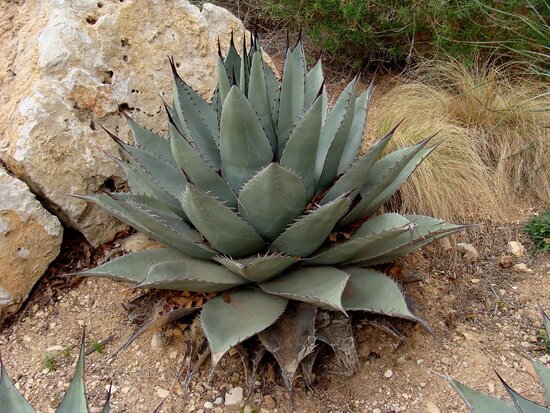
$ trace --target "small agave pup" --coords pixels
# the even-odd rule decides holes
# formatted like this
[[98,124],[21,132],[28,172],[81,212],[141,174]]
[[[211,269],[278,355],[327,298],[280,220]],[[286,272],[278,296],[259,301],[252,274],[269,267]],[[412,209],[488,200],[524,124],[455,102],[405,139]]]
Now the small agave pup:
[[[383,273],[365,267],[387,263],[429,243],[465,228],[426,216],[391,214],[373,215],[435,147],[427,140],[381,157],[393,131],[359,156],[372,85],[358,95],[359,79],[352,80],[330,110],[320,61],[308,72],[301,42],[287,52],[280,81],[263,60],[257,37],[238,54],[232,41],[225,59],[220,53],[218,64],[219,83],[211,102],[207,102],[179,77],[172,61],[174,105],[167,108],[170,136],[166,139],[128,120],[137,144],[132,146],[111,135],[120,147],[122,159],[117,161],[127,175],[132,192],[83,196],[145,234],[166,244],[168,248],[138,252],[118,258],[81,274],[134,282],[138,287],[206,292],[224,292],[203,305],[200,320],[211,350],[213,368],[230,348],[255,335],[279,362],[287,387],[304,358],[313,353],[317,339],[333,344],[328,329],[339,328],[351,335],[348,312],[363,311],[425,323],[414,312],[397,282]],[[319,313],[330,313],[336,322],[319,325]]]

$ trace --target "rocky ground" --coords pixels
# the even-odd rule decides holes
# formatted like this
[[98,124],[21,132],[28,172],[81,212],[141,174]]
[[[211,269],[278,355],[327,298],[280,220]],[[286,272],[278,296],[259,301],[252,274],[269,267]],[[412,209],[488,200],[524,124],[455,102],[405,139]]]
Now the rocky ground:
[[[439,374],[450,375],[477,389],[502,396],[504,391],[495,374],[493,368],[523,395],[542,402],[542,395],[526,357],[536,357],[547,363],[538,333],[542,327],[537,305],[548,308],[550,301],[550,261],[547,255],[530,256],[520,250],[515,257],[509,250],[508,241],[517,240],[528,247],[530,242],[521,234],[521,224],[517,223],[489,224],[457,236],[450,245],[433,245],[411,256],[398,265],[395,276],[401,278],[407,291],[413,296],[419,311],[433,327],[436,337],[407,322],[399,322],[394,325],[407,338],[402,342],[361,322],[356,325],[355,333],[360,359],[360,371],[351,378],[330,374],[332,355],[326,353],[317,365],[315,387],[307,389],[298,379],[294,396],[296,410],[302,412],[458,412],[467,410]],[[92,264],[131,245],[121,239],[96,250],[69,234],[65,241],[62,257],[53,264],[48,275],[38,286],[23,311],[10,320],[0,334],[0,345],[7,370],[25,395],[42,413],[53,412],[70,380],[82,331],[86,325],[88,348],[95,349],[87,358],[87,385],[91,406],[98,411],[105,397],[109,382],[113,383],[112,412],[151,412],[166,397],[159,412],[223,412],[242,402],[245,411],[286,412],[293,408],[276,372],[276,366],[270,363],[258,377],[254,391],[246,401],[241,394],[244,385],[244,373],[237,352],[229,354],[208,384],[208,362],[191,382],[189,401],[184,405],[182,383],[173,385],[186,350],[184,338],[191,327],[184,322],[145,333],[127,349],[114,358],[109,358],[137,328],[144,305],[129,308],[128,304],[141,294],[125,285],[107,280],[86,279],[69,283],[61,273]],[[471,243],[479,257],[468,248],[457,246],[457,242]]]

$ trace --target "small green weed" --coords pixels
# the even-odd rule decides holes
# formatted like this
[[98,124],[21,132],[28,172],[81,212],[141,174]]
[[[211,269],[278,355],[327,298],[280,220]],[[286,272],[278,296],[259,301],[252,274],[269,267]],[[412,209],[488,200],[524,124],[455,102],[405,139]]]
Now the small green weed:
[[550,209],[537,216],[533,215],[523,228],[525,232],[533,242],[533,245],[530,249],[531,254],[540,251],[550,251]]
[[92,344],[92,345],[94,352],[96,352],[100,354],[102,354],[104,350],[104,348],[103,344],[99,341],[95,340]]
[[52,371],[55,370],[55,358],[53,355],[46,353],[44,357],[44,368],[48,370],[48,371]]

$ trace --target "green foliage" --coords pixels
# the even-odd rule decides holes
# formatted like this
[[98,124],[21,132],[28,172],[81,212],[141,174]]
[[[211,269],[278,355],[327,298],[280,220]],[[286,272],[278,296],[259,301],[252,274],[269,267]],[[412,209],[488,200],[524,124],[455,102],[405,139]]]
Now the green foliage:
[[531,249],[532,252],[543,251],[550,251],[550,210],[548,210],[539,215],[533,215],[525,225],[524,230],[532,241],[533,245]]
[[92,345],[94,352],[96,352],[100,354],[102,354],[104,350],[104,348],[103,344],[99,341],[95,340],[92,344]]
[[349,65],[357,66],[365,62],[403,63],[409,59],[411,54],[444,52],[455,57],[466,57],[471,59],[479,52],[496,53],[500,56],[508,55],[517,60],[526,60],[534,63],[548,74],[548,54],[550,50],[549,8],[545,0],[522,1],[470,0],[445,1],[441,0],[317,0],[306,1],[286,0],[262,0],[257,2],[244,2],[258,19],[270,19],[296,26],[304,26],[313,40],[328,53],[341,59],[345,56]]
[[45,354],[43,364],[45,369],[46,369],[49,371],[51,371],[55,369],[55,357],[49,354]]
[[[372,86],[360,94],[358,78],[351,81],[329,112],[321,62],[308,71],[301,41],[288,49],[280,82],[262,58],[258,38],[253,38],[249,49],[244,41],[240,56],[237,52],[233,40],[225,58],[218,54],[218,87],[211,102],[207,102],[180,78],[172,61],[174,108],[168,108],[170,138],[166,139],[129,121],[137,145],[128,145],[113,135],[123,158],[119,163],[127,173],[132,193],[113,193],[82,197],[104,208],[128,224],[171,247],[131,253],[80,274],[132,281],[139,287],[221,293],[203,305],[200,321],[210,347],[213,368],[229,349],[260,332],[284,371],[287,388],[303,358],[314,351],[316,339],[313,325],[318,311],[362,311],[426,323],[413,312],[410,301],[397,282],[384,273],[360,267],[387,263],[437,239],[465,228],[430,217],[416,215],[382,214],[368,221],[435,147],[429,139],[380,157],[393,132],[360,157],[359,152]],[[300,331],[304,333],[291,335],[281,344],[279,331]]]

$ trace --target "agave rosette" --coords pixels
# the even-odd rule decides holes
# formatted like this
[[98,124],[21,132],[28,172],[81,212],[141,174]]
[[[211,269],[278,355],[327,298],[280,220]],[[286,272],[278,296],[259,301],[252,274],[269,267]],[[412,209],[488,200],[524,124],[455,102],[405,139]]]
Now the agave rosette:
[[[292,332],[303,313],[312,329],[318,309],[340,312],[363,311],[421,322],[397,282],[385,274],[365,267],[386,263],[464,227],[426,216],[391,213],[372,216],[435,147],[427,140],[382,156],[393,131],[360,156],[359,152],[373,85],[359,94],[359,79],[352,79],[330,110],[320,61],[308,72],[301,42],[288,49],[280,81],[263,57],[256,37],[248,49],[244,44],[240,56],[232,41],[226,56],[218,58],[218,86],[211,101],[206,101],[179,77],[172,61],[174,105],[166,108],[169,121],[169,138],[162,137],[127,119],[135,137],[135,146],[116,139],[123,159],[118,162],[126,173],[132,192],[83,196],[135,228],[169,247],[125,255],[81,274],[126,280],[145,288],[215,292],[223,292],[202,306],[201,323],[211,348],[213,365],[233,346],[283,321]],[[314,346],[302,347],[303,352],[290,371],[313,350]],[[282,317],[285,310],[300,313],[294,317]]]

